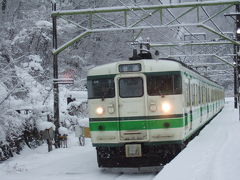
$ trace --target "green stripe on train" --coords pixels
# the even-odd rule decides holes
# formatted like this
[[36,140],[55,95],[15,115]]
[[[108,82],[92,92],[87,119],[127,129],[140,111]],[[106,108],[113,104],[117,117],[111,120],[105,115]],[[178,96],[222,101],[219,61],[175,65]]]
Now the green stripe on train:
[[120,121],[122,122],[116,121],[104,121],[100,122],[94,121],[95,122],[90,122],[90,130],[93,131],[109,131],[128,130],[139,130],[154,129],[173,128],[178,128],[186,126],[184,124],[183,118],[174,118],[173,119],[169,119],[149,120],[142,120],[136,121],[138,120],[132,121]]

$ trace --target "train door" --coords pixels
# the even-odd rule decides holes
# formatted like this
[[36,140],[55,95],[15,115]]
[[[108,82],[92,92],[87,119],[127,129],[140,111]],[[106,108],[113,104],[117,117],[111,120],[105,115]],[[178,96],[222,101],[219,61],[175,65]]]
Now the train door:
[[185,125],[185,131],[186,133],[189,125],[188,120],[188,112],[187,114],[188,110],[188,83],[186,80],[184,83],[184,92],[183,90],[184,96],[184,115],[185,119],[184,117]]
[[193,94],[192,96],[193,92],[193,89],[192,88],[190,79],[188,80],[188,84],[189,94],[188,92],[189,98],[189,109],[190,123],[189,121],[190,125],[190,129],[188,130],[192,130],[192,125],[193,117],[192,113],[193,99]]
[[185,84],[185,110],[184,109],[185,115],[185,128],[186,132],[188,130],[189,132],[192,128],[192,102],[191,102],[192,100],[190,79],[186,79]]
[[209,117],[209,88],[206,88],[206,98],[207,112],[207,120]]
[[117,101],[118,105],[119,123],[119,131],[120,141],[142,141],[148,139],[148,135],[146,117],[146,96],[144,95],[146,91],[146,80],[145,76],[141,74],[137,75],[122,75],[122,74],[117,76],[115,81],[117,85],[118,95],[119,96]]

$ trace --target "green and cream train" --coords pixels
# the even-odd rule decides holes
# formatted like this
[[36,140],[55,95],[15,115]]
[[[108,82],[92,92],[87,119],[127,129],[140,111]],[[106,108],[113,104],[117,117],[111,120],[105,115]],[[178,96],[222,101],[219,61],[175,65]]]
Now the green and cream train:
[[224,106],[224,89],[214,82],[202,76],[194,70],[189,68],[184,64],[175,60],[169,59],[151,60],[153,59],[144,59],[133,61],[124,61],[103,65],[93,68],[89,71],[87,79],[88,83],[88,99],[90,122],[91,139],[94,147],[96,147],[99,167],[131,167],[154,166],[162,165],[170,161],[199,130],[205,126]]

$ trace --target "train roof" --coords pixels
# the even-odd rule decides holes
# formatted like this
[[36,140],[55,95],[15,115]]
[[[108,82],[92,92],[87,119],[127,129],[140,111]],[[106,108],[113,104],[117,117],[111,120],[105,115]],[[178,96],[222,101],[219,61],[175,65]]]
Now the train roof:
[[181,71],[185,68],[195,73],[199,76],[208,80],[220,86],[218,83],[206,77],[205,77],[195,70],[190,67],[184,63],[174,59],[168,58],[161,58],[157,59],[146,59],[130,61],[129,60],[116,62],[102,65],[95,67],[89,70],[88,75],[89,76],[111,75],[119,74],[119,65],[124,64],[136,64],[140,63],[142,66],[142,68],[140,72],[146,72],[144,73],[151,72],[160,72],[177,71]]
[[168,71],[179,71],[181,68],[181,66],[179,62],[173,60],[167,59],[162,60],[146,59],[142,59],[144,60],[128,61],[130,60],[125,61],[121,61],[107,64],[101,65],[93,68],[89,70],[88,75],[89,76],[103,75],[110,74],[119,74],[119,71],[118,66],[122,64],[136,64],[140,63],[142,65],[142,69],[141,72],[149,72]]

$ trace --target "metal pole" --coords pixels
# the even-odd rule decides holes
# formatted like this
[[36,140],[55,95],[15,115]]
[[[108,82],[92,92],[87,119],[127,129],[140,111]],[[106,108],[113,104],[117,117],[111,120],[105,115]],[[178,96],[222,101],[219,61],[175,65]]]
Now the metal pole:
[[[237,58],[238,57],[234,56],[235,67],[234,68],[234,108],[237,109],[238,108],[238,104],[237,101],[238,103],[237,90],[237,70],[238,72],[237,68],[237,64],[236,66],[237,62]],[[233,45],[234,54],[236,54],[236,45]]]
[[[239,95],[239,69],[240,71],[239,67],[240,57],[238,54],[239,54],[239,45],[236,45],[235,49],[236,51],[236,55],[237,53],[236,58],[236,88],[237,92],[236,93],[237,97],[236,101],[238,102],[239,108],[238,106],[239,110],[239,121],[240,119],[240,110]],[[240,34],[238,34],[239,32],[237,31],[240,27],[240,15],[236,15],[236,39],[238,42],[240,39]],[[240,11],[240,6],[238,3],[236,6],[236,12],[239,13]]]
[[[55,136],[55,144],[56,148],[58,148],[60,147],[59,136],[58,128],[60,127],[59,112],[59,89],[58,84],[57,82],[53,82],[53,86],[54,104],[54,123],[56,127]],[[57,18],[56,16],[52,16],[53,30],[53,48],[54,50],[57,49]],[[58,54],[53,54],[53,77],[54,79],[58,79]],[[56,2],[52,2],[52,10],[55,11],[56,11]]]

